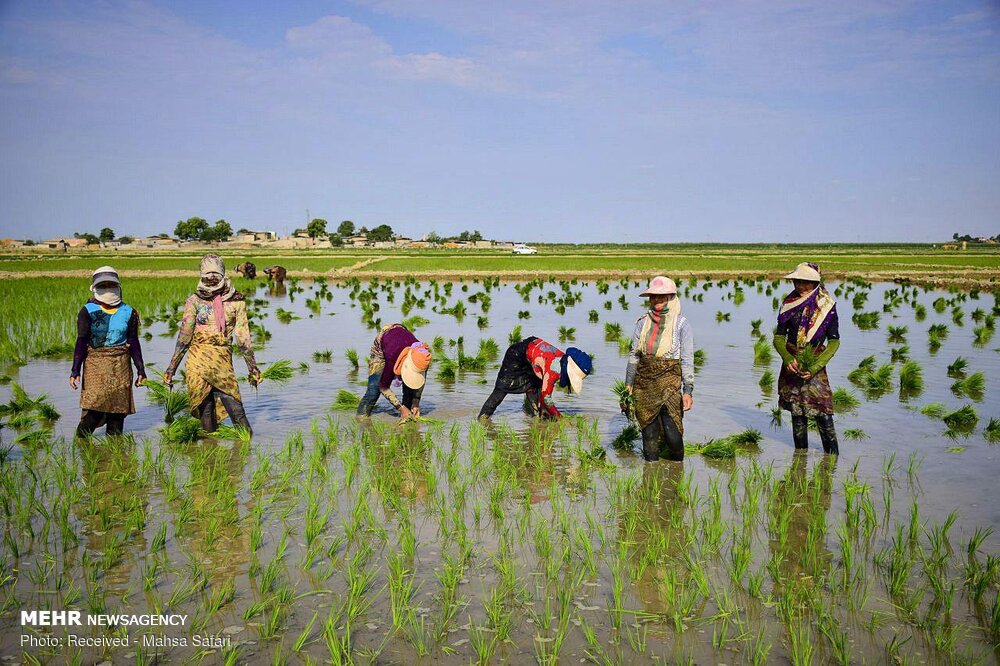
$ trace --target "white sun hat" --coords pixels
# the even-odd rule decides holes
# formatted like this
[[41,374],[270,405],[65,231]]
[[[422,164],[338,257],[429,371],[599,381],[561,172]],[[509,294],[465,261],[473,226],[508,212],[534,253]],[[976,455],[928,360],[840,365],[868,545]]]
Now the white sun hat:
[[677,293],[677,288],[675,282],[670,278],[663,276],[656,276],[651,280],[647,289],[639,295],[642,297],[653,295],[669,295]]
[[817,282],[821,281],[821,275],[816,264],[809,262],[803,262],[797,265],[794,271],[784,276],[785,279],[798,280],[803,280]]
[[588,375],[576,363],[572,358],[567,358],[567,375],[570,383],[571,389],[574,394],[581,394],[584,378]]

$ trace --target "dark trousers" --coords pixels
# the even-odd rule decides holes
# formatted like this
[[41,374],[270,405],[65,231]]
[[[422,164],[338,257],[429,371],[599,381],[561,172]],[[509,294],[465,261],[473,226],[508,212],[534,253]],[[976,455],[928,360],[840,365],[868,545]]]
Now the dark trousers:
[[83,410],[82,416],[77,428],[76,433],[76,437],[87,437],[93,434],[101,425],[106,425],[106,435],[110,436],[123,434],[124,420],[127,415],[120,413],[111,413],[92,410]]
[[[839,455],[839,446],[832,415],[820,414],[815,417],[820,435],[823,448],[825,453],[833,455]],[[796,449],[808,449],[808,417],[792,414],[793,441]]]
[[215,407],[217,398],[221,401],[234,425],[241,426],[253,432],[241,401],[228,394],[213,388],[199,406],[199,414],[203,430],[207,432],[214,432],[218,426],[218,420]]
[[684,448],[683,437],[669,415],[667,409],[663,407],[654,419],[641,430],[643,442],[643,455],[646,461],[656,461],[661,457],[675,461],[682,461],[684,457]]
[[[381,394],[380,386],[381,374],[377,373],[369,376],[366,392],[359,402],[357,415],[370,416],[374,409]],[[418,404],[423,388],[416,390],[410,388],[403,384],[403,392],[402,405],[408,409],[412,409],[414,402]]]
[[534,415],[538,413],[539,395],[543,381],[535,375],[533,367],[527,357],[527,346],[537,338],[532,336],[509,346],[504,355],[493,392],[489,396],[481,409],[479,416],[488,418],[492,416],[505,397],[510,394],[525,394],[527,404]]

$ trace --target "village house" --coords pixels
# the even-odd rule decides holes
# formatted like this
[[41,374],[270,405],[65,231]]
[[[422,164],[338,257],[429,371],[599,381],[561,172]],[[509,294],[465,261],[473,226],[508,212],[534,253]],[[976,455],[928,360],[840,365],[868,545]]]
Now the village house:
[[87,247],[87,239],[68,237],[56,238],[47,240],[42,242],[41,245],[48,247],[50,249],[61,249]]
[[276,232],[270,231],[256,231],[246,230],[242,233],[238,233],[233,236],[231,241],[239,243],[250,243],[267,242],[277,240],[277,236]]
[[167,237],[167,238],[156,236],[150,237],[135,239],[134,244],[140,247],[155,248],[172,247],[178,245],[178,241],[172,238]]

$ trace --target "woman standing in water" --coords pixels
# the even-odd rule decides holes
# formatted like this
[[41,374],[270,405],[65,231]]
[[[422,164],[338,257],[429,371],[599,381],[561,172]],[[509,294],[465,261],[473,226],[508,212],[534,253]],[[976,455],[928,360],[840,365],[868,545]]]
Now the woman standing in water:
[[119,277],[111,266],[104,266],[93,272],[91,290],[92,296],[77,315],[77,336],[69,384],[76,391],[82,377],[81,405],[82,415],[76,433],[80,437],[90,436],[99,426],[106,425],[106,435],[121,435],[126,415],[135,413],[132,385],[132,363],[137,371],[135,386],[141,386],[145,382],[146,376],[139,339],[140,318],[138,312],[123,302]]
[[839,447],[833,420],[832,392],[825,367],[838,349],[840,344],[839,323],[835,300],[820,283],[821,277],[818,265],[805,261],[784,278],[793,280],[794,288],[785,298],[779,310],[773,343],[783,362],[778,382],[779,406],[791,413],[794,445],[796,449],[808,449],[808,422],[810,417],[816,420],[824,450],[828,454],[839,455]]
[[172,386],[173,376],[184,355],[188,354],[186,369],[186,383],[192,414],[200,418],[204,431],[215,432],[219,421],[228,413],[233,423],[250,430],[251,426],[245,414],[232,362],[232,340],[234,336],[247,366],[250,383],[255,386],[260,380],[260,373],[256,365],[247,316],[246,304],[243,295],[235,289],[225,274],[224,263],[218,255],[208,254],[201,261],[200,272],[201,278],[195,293],[187,298],[174,354],[164,375],[164,381]]
[[640,296],[649,298],[649,310],[638,319],[633,335],[625,382],[635,399],[635,414],[642,433],[644,458],[648,461],[657,461],[662,455],[670,460],[681,461],[684,457],[683,428],[683,413],[693,407],[694,369],[694,347],[692,330],[688,320],[680,314],[681,306],[674,281],[664,276],[657,276],[652,279],[647,289]]

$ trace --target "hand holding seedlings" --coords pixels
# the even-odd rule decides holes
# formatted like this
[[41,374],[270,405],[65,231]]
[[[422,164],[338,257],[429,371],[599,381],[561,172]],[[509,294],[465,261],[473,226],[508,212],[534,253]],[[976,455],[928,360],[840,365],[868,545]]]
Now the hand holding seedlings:
[[[138,375],[135,381],[135,387],[140,387],[144,385],[146,381],[146,379],[145,375]],[[71,383],[72,385],[72,380]]]

